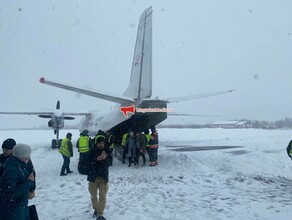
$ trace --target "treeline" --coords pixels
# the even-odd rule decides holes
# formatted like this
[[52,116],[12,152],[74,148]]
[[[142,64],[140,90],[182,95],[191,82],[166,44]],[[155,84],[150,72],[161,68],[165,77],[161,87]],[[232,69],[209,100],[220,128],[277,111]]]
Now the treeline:
[[[292,118],[287,117],[287,118],[275,121],[262,121],[256,120],[242,119],[239,120],[237,119],[231,121],[245,121],[245,123],[251,126],[246,126],[249,127],[253,128],[272,129],[291,129],[292,127]],[[161,124],[156,127],[161,128],[205,128],[214,127],[209,124],[165,124]],[[228,128],[232,128],[232,124],[231,126]],[[239,128],[241,127],[236,127]]]
[[292,118],[287,117],[287,118],[276,121],[268,122],[270,121],[262,121],[254,120],[242,119],[242,121],[246,121],[251,124],[253,128],[292,128]]

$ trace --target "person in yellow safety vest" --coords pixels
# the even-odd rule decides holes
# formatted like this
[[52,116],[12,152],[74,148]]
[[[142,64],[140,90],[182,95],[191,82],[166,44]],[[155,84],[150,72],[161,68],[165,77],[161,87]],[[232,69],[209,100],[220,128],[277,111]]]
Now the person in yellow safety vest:
[[121,145],[123,149],[122,162],[122,164],[125,164],[125,161],[128,149],[127,150],[126,143],[127,139],[129,135],[129,133],[124,133],[126,134],[123,134],[122,138]]
[[81,155],[82,153],[86,153],[90,150],[91,146],[91,140],[88,134],[89,132],[88,130],[84,130],[80,135],[79,140],[78,138],[76,146],[78,149],[78,151]]
[[72,139],[72,135],[71,133],[67,133],[66,138],[63,139],[61,143],[61,147],[60,147],[59,151],[62,155],[64,160],[63,163],[63,167],[62,165],[60,176],[64,176],[68,174],[68,173],[72,173],[74,171],[71,171],[69,166],[70,164],[70,157],[73,157],[73,151],[71,139]]
[[88,159],[89,151],[91,148],[91,139],[88,134],[89,132],[88,130],[84,130],[80,135],[79,139],[77,141],[76,147],[78,148],[79,154],[78,171],[80,174],[87,175],[88,171]]
[[149,158],[149,162],[150,160],[149,148],[150,144],[149,146],[149,142],[151,135],[150,133],[149,135],[149,130],[148,129],[144,131],[144,133],[146,140],[146,150],[148,154]]

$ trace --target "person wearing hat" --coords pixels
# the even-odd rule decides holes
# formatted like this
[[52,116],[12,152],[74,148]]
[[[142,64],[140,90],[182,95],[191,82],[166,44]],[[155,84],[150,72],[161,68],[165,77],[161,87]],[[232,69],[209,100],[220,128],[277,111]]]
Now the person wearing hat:
[[69,133],[67,133],[66,138],[63,139],[61,143],[61,147],[60,147],[59,151],[62,155],[63,159],[63,164],[61,170],[60,176],[64,176],[68,174],[68,173],[72,173],[74,171],[71,171],[69,165],[70,167],[70,157],[73,157],[73,149],[71,139],[72,139],[72,135],[69,131]]
[[6,139],[2,144],[2,152],[4,153],[0,154],[0,177],[1,177],[3,173],[3,169],[4,163],[12,153],[13,150],[12,150],[15,145],[16,145],[16,141],[14,139],[10,138]]
[[34,198],[34,190],[32,193],[31,190],[35,188],[34,174],[28,167],[28,163],[30,158],[31,152],[31,147],[25,144],[16,144],[13,149],[12,155],[7,159],[4,165],[4,171],[0,181],[0,196],[1,200],[0,213],[0,219],[18,220],[19,219],[29,219],[28,214],[28,199]]
[[[89,185],[88,189],[91,196],[91,201],[94,212],[93,217],[96,217],[97,220],[105,220],[103,214],[106,204],[106,197],[108,189],[109,171],[108,167],[112,164],[112,159],[109,148],[105,148],[105,138],[101,137],[96,138],[96,143],[93,149],[90,151],[89,158],[90,163],[89,168],[87,179],[89,181]],[[97,198],[97,192],[99,192],[99,198]]]
[[154,166],[158,165],[157,158],[158,160],[158,149],[159,145],[158,134],[156,129],[155,126],[152,126],[151,129],[151,133],[152,131],[149,142],[149,150],[150,166]]

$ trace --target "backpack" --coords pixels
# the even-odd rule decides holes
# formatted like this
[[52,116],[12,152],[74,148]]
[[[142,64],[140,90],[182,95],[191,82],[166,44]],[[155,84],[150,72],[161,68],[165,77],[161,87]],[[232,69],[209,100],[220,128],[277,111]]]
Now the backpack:
[[84,153],[80,154],[80,157],[78,163],[78,172],[83,175],[88,175],[90,164],[90,152],[86,152],[88,153]]

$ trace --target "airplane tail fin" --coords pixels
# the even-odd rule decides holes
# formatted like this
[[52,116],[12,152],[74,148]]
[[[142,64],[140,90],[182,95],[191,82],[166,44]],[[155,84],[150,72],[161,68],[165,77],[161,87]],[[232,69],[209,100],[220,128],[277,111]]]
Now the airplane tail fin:
[[148,7],[142,14],[140,18],[138,28],[133,60],[131,74],[130,83],[123,95],[129,97],[136,99],[150,98],[152,94],[152,7]]

